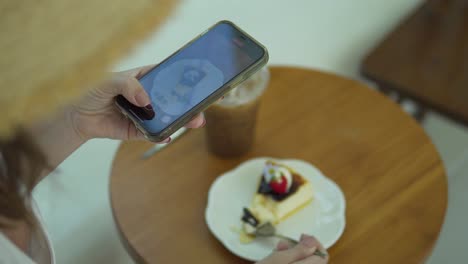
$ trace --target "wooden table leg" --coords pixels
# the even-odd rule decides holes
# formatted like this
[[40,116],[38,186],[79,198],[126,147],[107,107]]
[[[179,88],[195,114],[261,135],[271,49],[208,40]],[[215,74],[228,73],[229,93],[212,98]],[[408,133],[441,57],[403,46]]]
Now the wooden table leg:
[[428,108],[422,104],[419,103],[418,102],[415,110],[415,114],[414,112],[413,116],[421,125],[423,123],[425,118],[428,111]]
[[395,90],[388,87],[387,86],[378,84],[377,87],[378,90],[399,104],[400,104],[403,102],[404,98],[401,94],[396,91]]
[[[393,89],[390,88],[384,85],[379,85],[378,84],[377,89],[400,105],[406,100],[410,100],[399,93]],[[424,105],[418,102],[414,102],[412,99],[411,101],[416,105],[414,113],[410,113],[418,122],[422,124],[424,121],[427,111],[428,113],[428,108]]]

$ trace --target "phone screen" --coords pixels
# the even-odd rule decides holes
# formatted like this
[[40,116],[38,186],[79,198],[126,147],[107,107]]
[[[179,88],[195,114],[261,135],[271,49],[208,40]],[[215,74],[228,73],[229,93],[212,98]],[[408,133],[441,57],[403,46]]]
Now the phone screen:
[[142,126],[151,133],[155,134],[160,132],[175,121],[200,103],[210,95],[241,73],[264,56],[264,50],[239,31],[229,23],[220,23],[196,40],[164,61],[142,77],[139,80],[151,99],[154,112],[149,109],[138,109],[134,106],[129,108],[140,121]]

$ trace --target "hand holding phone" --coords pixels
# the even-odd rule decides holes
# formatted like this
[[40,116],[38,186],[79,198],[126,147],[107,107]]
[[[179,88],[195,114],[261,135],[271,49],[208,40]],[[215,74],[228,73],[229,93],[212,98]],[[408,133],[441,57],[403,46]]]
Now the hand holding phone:
[[116,103],[120,110],[134,122],[136,127],[151,141],[162,141],[176,131],[190,120],[209,106],[242,81],[246,79],[266,64],[268,57],[267,50],[255,40],[229,21],[221,21],[184,46],[138,79],[150,97],[153,107],[140,108],[130,103],[122,96],[116,97]]

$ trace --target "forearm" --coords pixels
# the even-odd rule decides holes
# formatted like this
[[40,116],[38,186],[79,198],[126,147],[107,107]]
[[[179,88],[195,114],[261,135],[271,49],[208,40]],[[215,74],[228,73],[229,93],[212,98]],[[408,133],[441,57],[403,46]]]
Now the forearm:
[[[63,161],[86,141],[84,138],[79,135],[73,125],[72,118],[69,109],[63,111],[59,111],[59,113],[29,127],[29,130],[33,138],[47,158],[48,165],[55,169]],[[45,174],[50,172],[48,171],[43,173]]]

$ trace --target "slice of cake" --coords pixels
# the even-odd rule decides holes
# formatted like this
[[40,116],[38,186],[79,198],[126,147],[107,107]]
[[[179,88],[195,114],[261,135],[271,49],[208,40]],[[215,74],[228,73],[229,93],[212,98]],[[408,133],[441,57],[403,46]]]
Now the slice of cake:
[[273,161],[267,161],[259,181],[258,189],[253,199],[249,209],[244,209],[244,213],[242,219],[244,223],[243,228],[246,233],[254,233],[255,227],[269,221],[273,224],[279,223],[300,210],[311,201],[313,197],[312,186],[310,182],[291,168]]

